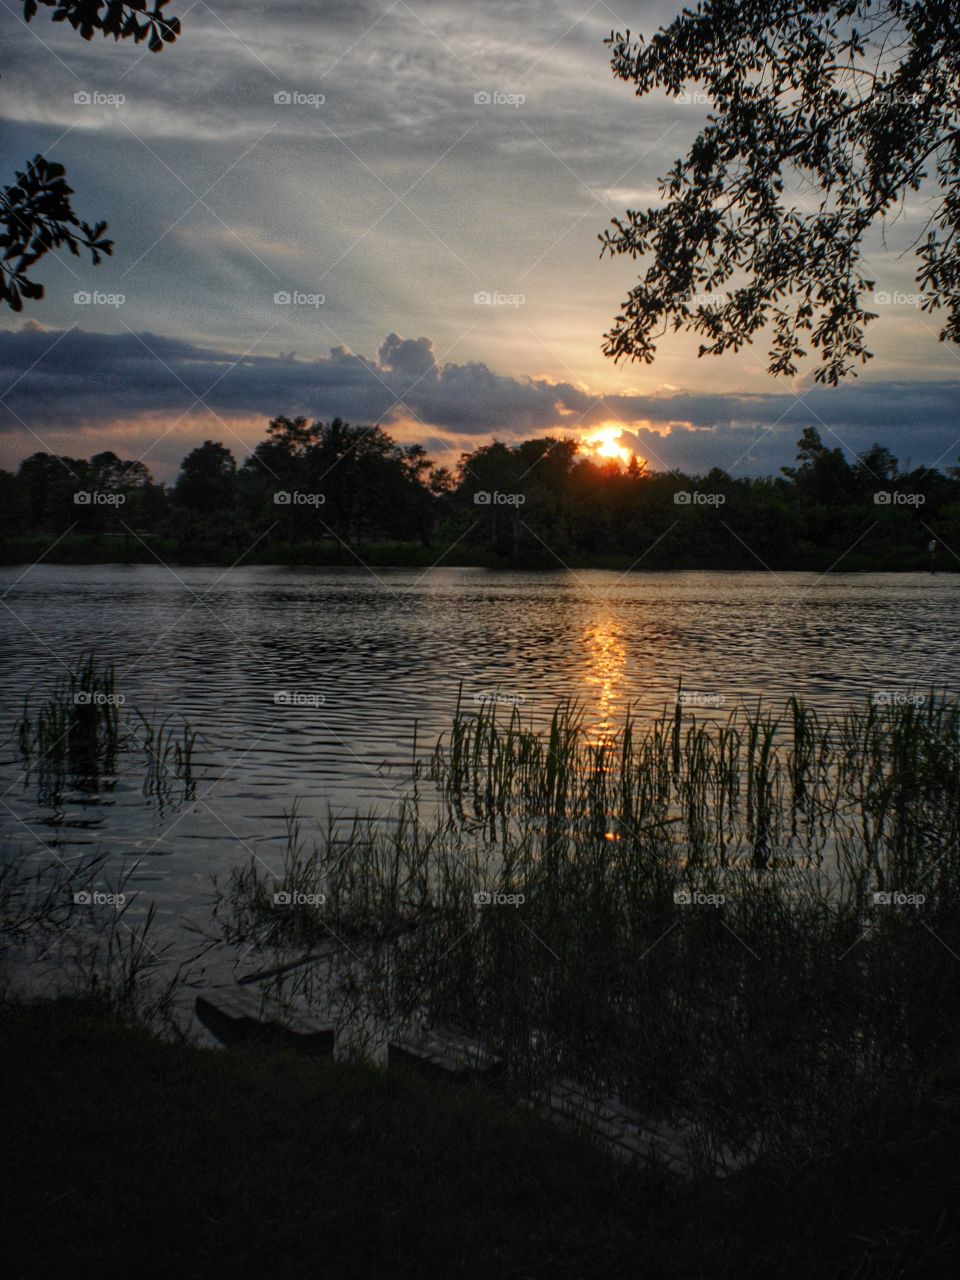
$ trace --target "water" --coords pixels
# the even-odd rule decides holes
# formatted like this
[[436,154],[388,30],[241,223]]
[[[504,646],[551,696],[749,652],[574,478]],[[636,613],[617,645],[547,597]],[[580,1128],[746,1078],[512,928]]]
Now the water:
[[[167,916],[181,916],[209,899],[210,878],[256,855],[271,872],[280,870],[288,814],[296,803],[307,840],[327,813],[389,812],[410,789],[415,724],[422,753],[448,728],[461,684],[465,701],[497,692],[541,722],[561,699],[575,696],[595,725],[618,719],[629,705],[640,718],[655,716],[674,700],[677,681],[714,716],[759,698],[777,708],[794,693],[826,713],[882,690],[897,696],[934,687],[960,693],[960,578],[952,576],[735,573],[620,574],[615,572],[499,573],[473,569],[365,570],[42,566],[0,570],[0,794],[0,835],[5,849],[71,858],[84,851],[108,850],[115,869],[136,867],[132,883]],[[45,802],[24,781],[13,729],[27,695],[36,707],[61,675],[89,650],[116,665],[118,691],[148,715],[188,721],[198,732],[195,799],[179,804],[144,796],[142,756],[124,756],[121,771],[92,794],[66,794],[60,803]]]

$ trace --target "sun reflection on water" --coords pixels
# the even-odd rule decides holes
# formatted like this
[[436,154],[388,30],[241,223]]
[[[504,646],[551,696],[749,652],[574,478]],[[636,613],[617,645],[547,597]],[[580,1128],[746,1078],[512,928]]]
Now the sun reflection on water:
[[589,730],[595,746],[610,740],[616,719],[622,715],[625,707],[624,694],[627,663],[627,648],[621,627],[608,615],[596,621],[583,630],[583,639],[589,663],[584,675],[585,701]]

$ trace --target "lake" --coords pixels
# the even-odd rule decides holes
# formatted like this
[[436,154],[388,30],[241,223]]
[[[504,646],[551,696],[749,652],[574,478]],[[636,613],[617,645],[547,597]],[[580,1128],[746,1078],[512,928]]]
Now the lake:
[[[51,849],[66,860],[83,851],[109,850],[117,868],[138,862],[132,879],[168,916],[194,908],[209,897],[210,878],[255,855],[277,870],[294,804],[306,838],[326,816],[389,811],[410,791],[415,728],[422,754],[448,726],[462,685],[464,702],[494,696],[542,723],[562,698],[578,698],[589,721],[600,728],[632,709],[639,718],[652,718],[674,703],[679,678],[697,715],[723,716],[741,701],[779,706],[794,693],[822,711],[836,711],[881,691],[893,698],[931,689],[959,692],[960,580],[957,576],[735,573],[495,572],[477,569],[351,570],[260,567],[231,569],[148,566],[41,566],[0,570],[0,618],[2,754],[0,761],[0,835],[8,852]],[[113,662],[125,707],[197,729],[195,798],[184,803],[143,795],[142,755],[123,757],[120,772],[92,791],[69,791],[53,802],[25,783],[14,729],[28,695],[34,708],[76,661],[92,649],[101,663]]]

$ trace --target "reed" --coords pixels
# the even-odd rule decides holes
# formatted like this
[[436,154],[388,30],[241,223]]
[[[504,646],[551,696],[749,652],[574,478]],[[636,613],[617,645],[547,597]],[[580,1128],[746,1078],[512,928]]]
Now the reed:
[[145,756],[143,791],[145,796],[154,797],[162,805],[171,798],[174,788],[181,783],[183,799],[189,800],[195,797],[195,782],[193,776],[193,757],[198,735],[187,723],[173,729],[170,716],[157,725],[137,710],[141,733],[138,737]]
[[[355,820],[345,828],[333,821],[310,849],[293,829],[280,881],[254,862],[236,872],[220,895],[219,911],[231,937],[278,950],[335,938],[349,944],[320,976],[307,966],[296,974],[303,994],[353,1011],[368,1035],[444,1023],[478,1035],[507,1057],[509,1086],[524,1091],[566,1075],[656,1115],[694,1123],[704,1156],[759,1150],[812,1150],[886,1089],[915,1089],[928,1071],[956,1049],[960,993],[956,978],[960,876],[960,708],[932,694],[922,705],[852,708],[839,717],[819,717],[794,698],[778,713],[742,706],[718,721],[692,713],[680,702],[644,727],[628,716],[618,728],[596,734],[574,704],[561,705],[542,729],[486,704],[470,715],[459,702],[451,731],[437,742],[428,764],[440,805],[404,804],[391,823]],[[274,899],[277,888],[302,894],[301,908]]]
[[58,794],[67,776],[83,789],[96,789],[101,774],[113,772],[122,741],[119,710],[123,700],[116,694],[114,668],[99,669],[92,654],[60,679],[51,696],[34,715],[30,713],[29,698],[16,728],[21,755],[27,768],[37,770],[41,793]]
[[15,730],[28,782],[35,777],[40,800],[57,804],[68,787],[90,793],[101,791],[103,781],[117,773],[120,755],[140,745],[145,755],[143,793],[165,804],[179,791],[178,799],[190,799],[194,795],[193,760],[197,736],[188,723],[173,728],[170,717],[157,724],[138,710],[126,715],[125,698],[117,689],[114,665],[101,668],[92,653],[59,680],[51,695],[32,713],[28,697]]

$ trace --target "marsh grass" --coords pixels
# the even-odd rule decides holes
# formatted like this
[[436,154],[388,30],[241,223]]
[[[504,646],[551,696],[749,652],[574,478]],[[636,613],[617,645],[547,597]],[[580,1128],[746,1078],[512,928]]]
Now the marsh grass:
[[83,793],[95,794],[112,786],[121,754],[139,746],[145,754],[143,792],[162,805],[174,799],[191,799],[195,793],[193,758],[197,735],[187,723],[173,729],[170,716],[158,724],[136,709],[131,717],[124,714],[125,698],[117,690],[114,666],[100,667],[92,653],[60,679],[49,698],[34,712],[27,698],[15,731],[28,784],[35,778],[40,801],[57,804],[68,787]]
[[112,666],[100,672],[92,654],[60,680],[49,699],[32,715],[28,699],[16,728],[21,756],[28,769],[37,771],[41,793],[58,795],[67,776],[82,790],[97,790],[102,775],[114,773],[117,754],[122,744],[119,703],[116,695],[114,670]]
[[185,1035],[185,1018],[178,1012],[177,995],[182,984],[191,982],[192,975],[188,963],[171,964],[172,942],[161,940],[154,903],[138,919],[129,915],[132,897],[122,908],[102,914],[102,919],[90,922],[73,937],[64,939],[65,946],[57,957],[56,994],[78,999],[107,1016],[134,1025],[143,1025],[178,1039]]
[[196,786],[193,774],[193,757],[198,734],[187,724],[182,724],[176,729],[171,726],[171,716],[156,724],[137,710],[142,733],[140,740],[145,756],[145,764],[143,790],[145,795],[154,797],[162,805],[170,800],[177,784],[181,784],[182,800],[195,799]]
[[183,1032],[176,1010],[176,996],[181,986],[192,979],[191,962],[172,963],[173,944],[169,936],[161,938],[155,905],[139,911],[132,886],[134,867],[128,867],[112,882],[109,877],[109,855],[100,852],[69,860],[37,854],[27,857],[21,851],[0,860],[0,982],[4,991],[30,990],[35,994],[80,999],[106,1016],[181,1036]]
[[[436,744],[428,768],[442,801],[439,811],[406,802],[393,822],[332,823],[309,850],[294,823],[280,882],[251,861],[221,891],[218,911],[230,937],[281,951],[335,938],[347,943],[333,966],[300,968],[294,981],[308,1001],[339,1000],[369,1032],[447,1024],[479,1036],[506,1057],[509,1087],[523,1092],[566,1076],[656,1116],[693,1124],[704,1159],[768,1150],[807,1152],[828,1141],[886,1089],[916,1091],[929,1070],[955,1050],[960,1012],[958,898],[960,886],[960,708],[933,694],[921,704],[857,708],[826,719],[792,698],[779,714],[741,707],[722,719],[703,719],[678,702],[652,723],[595,732],[575,705],[561,706],[542,730],[486,705],[470,716],[459,704],[450,733]],[[324,898],[322,905],[276,904],[277,887]],[[924,902],[885,903],[877,894],[921,895]]]
[[[106,1014],[174,1029],[174,996],[184,977],[182,967],[170,964],[171,942],[161,939],[154,905],[142,911],[134,906],[137,895],[130,890],[134,865],[124,869],[112,886],[108,878],[109,856],[103,852],[67,859],[42,842],[44,853],[10,849],[0,863],[0,943],[6,983],[15,987],[19,978],[46,981],[52,992],[80,997],[99,1006]],[[59,680],[51,695],[33,712],[27,699],[16,732],[27,787],[35,784],[39,801],[59,807],[67,795],[96,799],[114,787],[123,755],[143,751],[143,794],[161,807],[193,798],[195,733],[188,724],[174,725],[172,716],[158,722],[127,705],[118,690],[113,665],[101,667],[92,653]]]
[[65,862],[37,857],[29,859],[20,851],[0,860],[0,956],[33,944],[47,948],[74,923],[73,891],[89,889],[102,872],[107,856],[102,853],[83,856],[70,865]]

